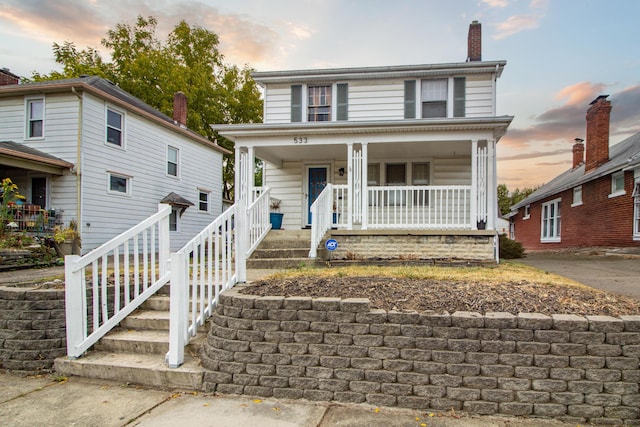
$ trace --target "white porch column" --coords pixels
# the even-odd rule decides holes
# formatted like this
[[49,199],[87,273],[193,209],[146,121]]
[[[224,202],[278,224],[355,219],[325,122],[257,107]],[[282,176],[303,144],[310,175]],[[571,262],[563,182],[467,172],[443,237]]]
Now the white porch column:
[[353,143],[348,143],[347,146],[347,196],[347,212],[348,218],[347,223],[347,227],[350,231],[353,227],[353,185],[354,181],[353,172]]
[[246,160],[247,166],[247,189],[249,200],[249,204],[254,201],[255,177],[255,161],[254,146],[249,146],[247,152],[247,162]]
[[472,171],[471,178],[472,176],[471,193],[470,215],[471,229],[473,230],[477,230],[477,208],[478,186],[478,180],[477,176],[478,170],[477,164],[478,160],[477,150],[478,151],[478,140],[472,140],[471,155],[472,167]]
[[497,217],[497,173],[496,150],[496,141],[494,140],[487,141],[488,153],[487,166],[488,170],[487,183],[487,227],[488,230],[495,230],[495,225]]
[[361,171],[362,175],[361,180],[361,198],[362,204],[361,213],[362,217],[361,222],[361,229],[366,230],[368,226],[368,151],[367,149],[368,145],[366,142],[361,144],[362,148],[362,162]]
[[246,147],[235,147],[235,172],[234,195],[234,204],[236,205],[235,226],[236,231],[235,236],[236,241],[235,248],[236,268],[237,280],[241,283],[246,282],[246,255],[248,246],[248,226],[247,209],[250,198],[248,193],[249,185],[248,183],[250,175],[247,170],[248,156]]

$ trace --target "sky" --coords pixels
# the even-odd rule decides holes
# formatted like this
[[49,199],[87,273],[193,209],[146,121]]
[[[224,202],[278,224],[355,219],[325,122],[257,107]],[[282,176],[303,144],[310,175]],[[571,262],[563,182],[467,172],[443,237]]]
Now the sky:
[[637,41],[637,18],[640,14],[640,1],[630,0],[235,0],[0,0],[0,65],[17,75],[29,77],[35,72],[46,73],[61,68],[53,59],[52,44],[72,41],[77,48],[96,47],[106,59],[110,53],[99,42],[118,23],[134,24],[137,16],[154,16],[158,21],[157,35],[163,39],[180,20],[215,32],[220,38],[220,50],[228,64],[247,65],[259,71],[465,62],[469,24],[475,19],[482,24],[482,58],[487,61],[506,60],[507,64],[497,84],[497,114],[515,116],[508,132],[498,143],[498,183],[507,185],[510,190],[541,185],[571,167],[574,138],[586,138],[585,115],[591,101],[600,95],[609,95],[612,106],[610,135],[612,145],[640,131],[640,46]]

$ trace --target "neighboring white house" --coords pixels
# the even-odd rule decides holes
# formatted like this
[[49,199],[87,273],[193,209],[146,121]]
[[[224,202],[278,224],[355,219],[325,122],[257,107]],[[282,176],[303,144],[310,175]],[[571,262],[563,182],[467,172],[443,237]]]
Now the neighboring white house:
[[[265,162],[263,181],[271,190],[271,197],[281,200],[280,212],[284,213],[283,229],[297,229],[311,227],[313,235],[322,235],[331,227],[343,232],[356,231],[361,235],[381,235],[390,230],[398,233],[446,236],[462,236],[458,240],[472,241],[487,237],[489,259],[493,258],[497,215],[496,144],[506,132],[513,117],[496,115],[496,83],[506,65],[506,61],[481,61],[481,25],[475,21],[469,27],[467,61],[458,63],[332,69],[256,72],[251,75],[264,90],[264,124],[212,125],[221,135],[236,142],[236,199],[253,194],[253,180],[242,178],[251,175],[255,157]],[[331,193],[317,204],[318,219],[311,215],[312,205],[327,186]],[[330,224],[322,224],[320,217],[331,217]],[[442,255],[455,257],[456,249]]]
[[82,242],[82,251],[87,252],[155,213],[160,202],[173,204],[170,220],[171,249],[178,249],[222,212],[222,156],[226,150],[186,128],[186,99],[182,93],[175,94],[174,119],[159,112],[107,80],[97,77],[81,77],[72,79],[23,84],[0,85],[0,167],[2,178],[8,177],[19,186],[20,193],[26,196],[25,205],[14,208],[19,226],[29,231],[50,231],[53,225],[68,227],[71,221],[77,222]]

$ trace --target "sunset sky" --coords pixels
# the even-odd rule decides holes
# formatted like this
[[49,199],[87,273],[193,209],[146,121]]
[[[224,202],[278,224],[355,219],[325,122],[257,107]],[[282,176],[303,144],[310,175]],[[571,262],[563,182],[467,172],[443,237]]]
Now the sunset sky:
[[218,33],[225,62],[240,65],[247,64],[260,71],[337,67],[354,67],[462,62],[466,59],[468,26],[473,19],[482,22],[483,60],[507,60],[507,65],[498,84],[498,114],[515,116],[508,133],[498,144],[498,181],[512,189],[543,184],[571,166],[571,147],[575,137],[585,138],[585,114],[590,102],[598,95],[608,94],[613,107],[611,115],[611,144],[640,131],[640,47],[638,43],[637,18],[640,14],[640,1],[628,0],[327,0],[51,0],[0,0],[0,65],[21,76],[31,76],[33,72],[47,73],[61,68],[53,61],[52,44],[73,41],[78,48],[95,47],[107,58],[109,53],[99,42],[117,23],[134,23],[137,15],[154,16],[158,21],[158,35],[163,38],[181,19]]

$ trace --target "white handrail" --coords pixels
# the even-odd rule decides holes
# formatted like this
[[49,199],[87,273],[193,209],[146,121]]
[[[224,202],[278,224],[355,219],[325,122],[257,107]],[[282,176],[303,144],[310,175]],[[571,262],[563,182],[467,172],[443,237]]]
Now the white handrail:
[[[159,204],[157,213],[90,252],[84,256],[70,255],[65,257],[65,282],[67,345],[67,353],[69,358],[78,358],[95,343],[170,279],[168,250],[170,246],[169,237],[169,218],[171,207],[165,204]],[[91,283],[87,284],[87,275],[90,271]],[[130,272],[133,266],[133,278]]]
[[327,231],[332,227],[333,222],[332,218],[333,204],[333,184],[327,184],[326,186],[311,206],[311,247],[309,253],[309,258],[315,258],[317,255],[317,247]]

